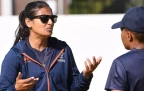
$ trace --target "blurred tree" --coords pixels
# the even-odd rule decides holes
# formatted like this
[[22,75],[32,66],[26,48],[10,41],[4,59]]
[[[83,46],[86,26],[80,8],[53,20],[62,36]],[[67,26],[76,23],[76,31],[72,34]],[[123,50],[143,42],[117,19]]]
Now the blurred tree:
[[[106,13],[124,13],[129,7],[134,6],[134,5],[131,0],[72,0],[72,4],[69,6],[68,13],[71,14],[91,14]],[[141,1],[143,0],[138,0]]]
[[106,7],[104,7],[104,9],[100,12],[103,13],[124,13],[126,8],[126,4],[130,1],[128,0],[111,0],[114,2],[110,3],[112,4]]
[[[91,13],[91,14],[100,12],[102,7],[102,1],[100,0],[73,0],[72,3],[69,8],[69,13],[72,14],[87,14]],[[97,6],[99,7],[96,7]]]

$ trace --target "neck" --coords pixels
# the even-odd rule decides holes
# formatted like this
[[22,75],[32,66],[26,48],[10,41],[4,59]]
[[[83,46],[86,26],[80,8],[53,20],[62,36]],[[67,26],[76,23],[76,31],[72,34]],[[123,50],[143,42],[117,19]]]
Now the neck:
[[131,50],[133,48],[140,49],[144,49],[144,43],[136,42],[134,42],[131,47]]
[[29,42],[32,48],[36,49],[40,51],[42,51],[46,46],[47,48],[47,38],[43,38],[31,36],[29,36]]

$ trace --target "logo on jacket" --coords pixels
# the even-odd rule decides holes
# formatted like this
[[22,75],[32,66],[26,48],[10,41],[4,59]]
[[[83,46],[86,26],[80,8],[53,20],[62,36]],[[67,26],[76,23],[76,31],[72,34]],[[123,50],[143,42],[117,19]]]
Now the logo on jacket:
[[58,62],[65,62],[64,58],[64,54],[61,54],[61,55],[58,60]]

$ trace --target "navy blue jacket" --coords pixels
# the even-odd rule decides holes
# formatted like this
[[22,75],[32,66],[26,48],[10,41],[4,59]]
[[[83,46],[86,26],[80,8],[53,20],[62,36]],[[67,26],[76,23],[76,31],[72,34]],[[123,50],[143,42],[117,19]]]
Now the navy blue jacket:
[[64,41],[61,41],[55,38],[52,37],[48,39],[48,44],[49,44],[48,48],[49,48],[47,56],[48,58],[48,68],[44,67],[38,59],[33,51],[28,47],[26,43],[28,41],[27,37],[24,41],[23,39],[10,49],[10,50],[6,55],[2,63],[2,66],[0,80],[0,91],[16,91],[14,86],[15,84],[16,78],[18,74],[18,72],[21,72],[22,74],[22,79],[25,79],[34,76],[35,78],[39,78],[39,80],[30,91],[87,91],[89,88],[90,83],[93,76],[92,76],[88,79],[86,79],[83,75],[83,73],[79,73],[78,69],[75,62],[71,49]]

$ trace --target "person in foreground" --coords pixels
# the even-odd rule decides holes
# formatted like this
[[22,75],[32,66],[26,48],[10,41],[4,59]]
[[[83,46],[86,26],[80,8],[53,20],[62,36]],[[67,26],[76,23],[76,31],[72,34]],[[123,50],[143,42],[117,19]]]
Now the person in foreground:
[[91,62],[88,57],[85,62],[84,61],[85,69],[80,73],[76,65],[71,48],[70,48],[66,42],[59,40],[55,37],[51,37],[53,31],[53,27],[56,22],[58,16],[53,14],[51,9],[47,3],[42,1],[34,1],[36,2],[31,2],[27,4],[24,10],[20,13],[19,18],[19,26],[16,32],[16,38],[14,44],[10,50],[6,55],[2,63],[2,66],[0,80],[0,91],[86,91],[88,90],[93,76],[92,72],[96,69],[100,62],[102,58],[100,57],[96,58],[94,57],[92,58],[93,62]]
[[130,51],[118,57],[113,61],[108,77],[105,88],[105,90],[110,91],[144,91],[144,53],[144,7],[140,6],[136,6],[129,9],[127,11],[124,16],[120,22],[116,23],[112,26],[112,29],[119,28],[121,29],[121,38],[124,46],[127,50],[131,50]]

